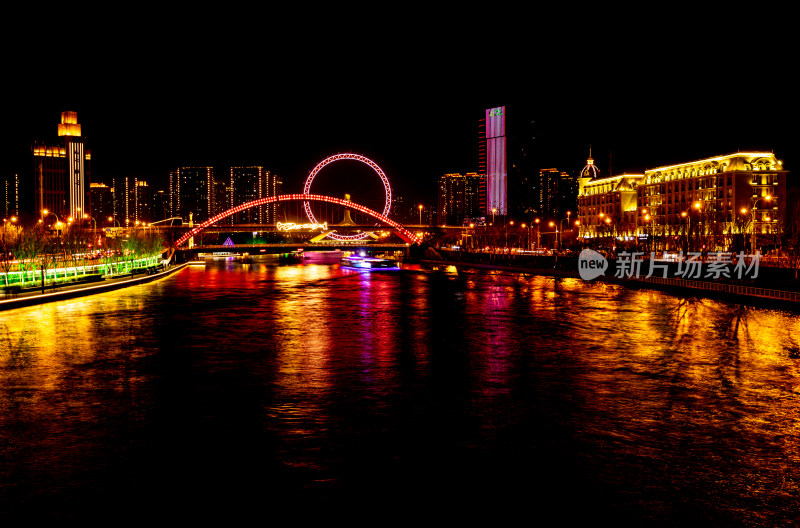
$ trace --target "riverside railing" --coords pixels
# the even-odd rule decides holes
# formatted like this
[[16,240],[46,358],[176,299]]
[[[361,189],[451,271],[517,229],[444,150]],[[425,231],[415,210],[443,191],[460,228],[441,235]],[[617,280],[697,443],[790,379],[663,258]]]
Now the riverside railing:
[[[89,275],[98,274],[104,277],[110,277],[127,274],[137,269],[147,268],[158,265],[161,258],[159,254],[135,259],[101,263],[81,266],[74,266],[44,269],[46,283],[70,282]],[[0,287],[27,286],[41,285],[42,279],[42,268],[4,272],[0,272]]]

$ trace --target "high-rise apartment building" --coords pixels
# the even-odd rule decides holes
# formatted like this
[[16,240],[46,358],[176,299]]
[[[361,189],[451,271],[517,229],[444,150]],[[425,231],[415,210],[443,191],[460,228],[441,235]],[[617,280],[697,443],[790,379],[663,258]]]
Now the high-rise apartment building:
[[107,222],[107,219],[114,216],[114,188],[101,183],[92,182],[90,185],[91,204],[90,215],[95,219],[96,223],[101,224]]
[[457,173],[452,173],[440,176],[437,197],[437,222],[446,225],[462,225],[472,219],[484,216],[484,204],[481,200],[481,188],[485,178],[477,173],[468,173],[464,175]]
[[12,217],[18,217],[20,214],[20,195],[19,174],[13,174],[3,177],[0,181],[0,215],[4,219],[8,219]]
[[59,145],[49,145],[38,142],[33,145],[34,168],[33,203],[26,205],[33,217],[41,216],[44,209],[63,218],[69,217],[78,218],[88,211],[90,168],[91,153],[85,146],[85,141],[81,134],[81,126],[78,122],[76,112],[61,112],[61,122],[58,126],[58,137],[63,139]]
[[546,219],[559,217],[559,206],[558,199],[559,195],[560,173],[557,168],[549,168],[547,169],[540,169],[538,186],[539,196],[539,213]]
[[538,210],[543,219],[559,219],[567,216],[568,211],[571,215],[577,211],[577,200],[578,188],[577,179],[565,171],[560,171],[554,167],[547,169],[540,169],[537,185],[538,195]]
[[167,219],[171,216],[169,200],[169,194],[163,190],[157,190],[153,196],[153,221],[158,221]]
[[170,205],[173,216],[181,217],[187,223],[191,212],[193,222],[197,223],[210,219],[214,214],[214,171],[213,167],[182,167],[170,172],[169,181]]
[[112,213],[106,216],[112,216],[123,226],[129,226],[136,225],[136,222],[145,223],[161,219],[154,216],[154,190],[147,182],[137,177],[126,176],[113,179],[111,189],[112,199],[111,203]]
[[[230,182],[229,207],[235,207],[255,200],[278,195],[282,187],[282,181],[273,173],[260,166],[230,167]],[[277,220],[278,203],[253,207],[236,213],[233,217],[233,223],[242,224],[274,224]]]

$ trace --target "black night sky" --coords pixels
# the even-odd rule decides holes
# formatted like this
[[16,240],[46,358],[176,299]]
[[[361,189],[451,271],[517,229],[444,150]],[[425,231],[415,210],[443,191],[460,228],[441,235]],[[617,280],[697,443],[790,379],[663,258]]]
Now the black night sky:
[[[384,167],[397,193],[430,203],[434,200],[436,180],[442,173],[474,171],[475,124],[486,107],[507,105],[509,134],[532,137],[538,166],[580,170],[590,148],[603,173],[639,172],[657,166],[749,149],[773,150],[789,171],[795,172],[797,106],[788,81],[795,67],[787,34],[776,30],[770,39],[721,38],[701,31],[688,38],[664,38],[664,33],[609,27],[591,19],[542,27],[519,22],[479,33],[481,22],[469,28],[401,13],[396,24],[376,24],[369,16],[278,24],[271,18],[261,26],[243,13],[227,13],[217,20],[207,14],[195,25],[176,26],[135,14],[129,26],[76,34],[72,43],[61,46],[56,25],[44,44],[5,47],[9,74],[5,78],[2,172],[31,173],[30,146],[34,138],[54,139],[61,110],[76,110],[93,157],[93,181],[108,181],[114,176],[135,175],[162,186],[171,168],[187,165],[261,164],[283,176],[286,192],[299,192],[309,170],[325,156],[346,150],[366,155]],[[73,71],[58,62],[71,51],[82,61]]]

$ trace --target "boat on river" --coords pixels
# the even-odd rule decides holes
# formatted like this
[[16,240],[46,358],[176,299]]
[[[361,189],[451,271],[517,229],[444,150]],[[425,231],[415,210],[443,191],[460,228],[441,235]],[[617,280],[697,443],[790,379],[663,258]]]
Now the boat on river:
[[355,255],[351,255],[341,258],[341,266],[355,269],[363,271],[383,271],[398,270],[400,269],[397,261],[372,257],[368,257]]
[[298,249],[290,252],[278,254],[279,262],[286,263],[302,263],[305,257],[303,248]]

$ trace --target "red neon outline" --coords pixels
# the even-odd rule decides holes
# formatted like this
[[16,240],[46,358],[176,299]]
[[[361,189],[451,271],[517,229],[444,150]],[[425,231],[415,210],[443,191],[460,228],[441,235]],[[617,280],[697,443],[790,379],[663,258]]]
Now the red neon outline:
[[[386,197],[384,209],[382,215],[387,218],[391,205],[391,188],[387,176],[379,166],[372,160],[362,155],[350,153],[341,153],[327,157],[316,165],[309,174],[303,188],[303,194],[309,194],[310,188],[314,178],[324,167],[333,162],[341,160],[353,160],[361,162],[372,168],[378,175],[384,184]],[[358,235],[339,235],[331,233],[327,237],[338,240],[364,240],[368,235],[366,232]],[[308,218],[311,223],[319,223],[314,216],[307,201],[304,201],[304,209]]]
[[217,223],[221,220],[239,211],[253,207],[277,202],[301,200],[326,202],[349,207],[372,217],[380,222],[396,229],[400,238],[407,242],[416,244],[420,243],[419,238],[401,225],[382,214],[354,202],[323,195],[301,194],[289,194],[269,197],[255,200],[235,207],[217,215],[193,228],[178,239],[175,243],[176,248],[210,225]]

